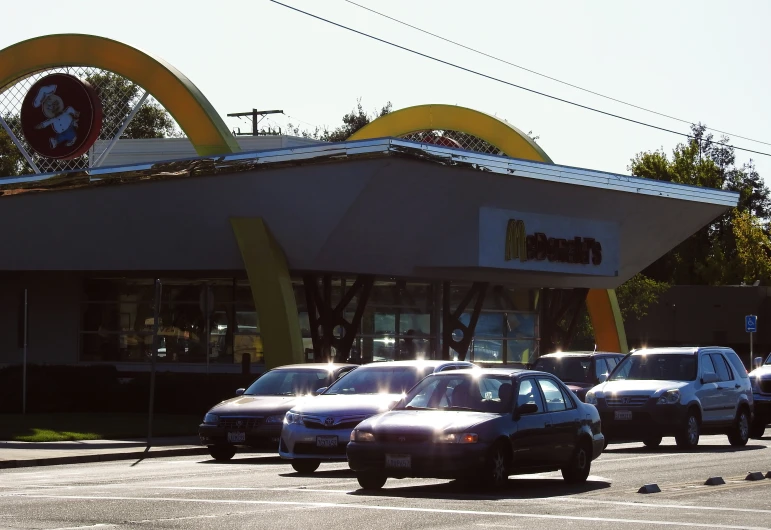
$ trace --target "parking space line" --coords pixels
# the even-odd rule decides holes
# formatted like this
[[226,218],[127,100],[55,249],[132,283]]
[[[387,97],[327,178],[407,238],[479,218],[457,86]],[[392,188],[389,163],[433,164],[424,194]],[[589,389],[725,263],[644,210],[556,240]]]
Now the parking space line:
[[717,511],[743,512],[771,514],[771,510],[744,508],[735,508],[708,506],[680,505],[674,504],[643,503],[637,502],[600,500],[586,499],[580,499],[565,496],[558,499],[577,503],[598,504],[603,504],[623,506],[644,507],[692,510]]
[[496,517],[523,518],[553,520],[633,524],[638,525],[642,524],[664,526],[675,526],[697,528],[707,528],[731,530],[771,530],[771,528],[739,525],[724,525],[707,522],[703,523],[638,519],[569,516],[564,515],[529,513],[499,512],[476,510],[461,510],[390,506],[363,504],[280,501],[211,499],[163,497],[93,496],[32,495],[17,494],[13,495],[1,495],[6,497],[48,498],[62,500],[72,500],[101,501],[105,500],[124,501],[144,501],[172,503],[225,504],[258,505],[290,506],[301,507],[403,512],[434,513],[452,515],[466,515]]
[[636,460],[649,459],[654,458],[677,457],[681,457],[684,455],[677,453],[673,453],[671,454],[660,454],[630,457],[611,459],[604,459],[600,457],[592,462],[592,466],[593,465],[604,463],[618,462]]

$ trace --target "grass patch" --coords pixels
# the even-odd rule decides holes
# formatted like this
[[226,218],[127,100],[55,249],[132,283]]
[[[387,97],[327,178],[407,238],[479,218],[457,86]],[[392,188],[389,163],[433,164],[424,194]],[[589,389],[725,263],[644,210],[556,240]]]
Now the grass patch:
[[[35,442],[68,441],[104,439],[119,439],[142,438],[147,435],[148,414],[98,414],[74,413],[72,414],[0,414],[0,440]],[[154,416],[153,437],[189,436],[196,435],[201,418],[197,415],[180,415],[158,414]]]

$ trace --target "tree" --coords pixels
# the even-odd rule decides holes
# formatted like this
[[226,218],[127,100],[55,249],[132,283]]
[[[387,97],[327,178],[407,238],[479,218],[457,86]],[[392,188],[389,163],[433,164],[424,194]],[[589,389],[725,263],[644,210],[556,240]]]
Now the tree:
[[[87,75],[86,80],[93,85],[102,103],[104,113],[102,130],[99,139],[110,140],[140,98],[141,87],[119,75],[108,72]],[[125,139],[177,137],[183,136],[170,114],[154,100],[148,100],[140,107],[121,137]],[[0,129],[0,176],[11,176],[32,173],[31,169],[4,129]],[[20,117],[16,114],[6,113],[3,117],[22,143],[26,143],[20,133]],[[87,155],[83,155],[84,165]]]
[[733,233],[736,240],[737,252],[736,265],[742,281],[749,284],[759,280],[767,284],[771,281],[771,240],[766,228],[762,224],[758,217],[747,211],[742,212],[736,209],[733,216]]
[[737,247],[737,236],[733,226],[737,213],[747,213],[756,217],[765,228],[771,214],[771,201],[770,192],[755,169],[752,160],[740,166],[735,166],[735,154],[726,136],[715,142],[713,135],[706,132],[706,126],[699,124],[691,127],[691,135],[686,143],[677,144],[670,157],[662,150],[651,151],[640,153],[631,160],[629,170],[636,176],[677,183],[708,187],[740,192],[740,199],[737,209],[723,215],[660,258],[644,271],[645,275],[658,282],[686,285],[709,285],[738,284],[743,276],[738,256],[742,250]]
[[356,107],[342,117],[343,124],[330,131],[328,128],[321,129],[317,127],[314,131],[310,131],[303,129],[296,125],[289,123],[288,128],[290,134],[307,138],[312,138],[328,142],[339,142],[344,141],[352,135],[375,119],[390,113],[392,109],[392,103],[388,102],[382,107],[371,114],[367,113],[364,109],[359,98]]

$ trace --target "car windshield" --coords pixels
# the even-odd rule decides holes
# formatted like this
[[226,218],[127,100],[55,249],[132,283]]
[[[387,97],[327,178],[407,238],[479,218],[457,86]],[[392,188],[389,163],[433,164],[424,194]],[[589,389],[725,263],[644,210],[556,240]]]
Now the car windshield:
[[551,373],[564,382],[592,383],[591,372],[591,359],[587,357],[559,356],[553,357],[543,357],[538,359],[533,368],[535,370]]
[[421,410],[472,411],[494,413],[506,413],[511,411],[512,406],[513,386],[510,378],[498,375],[484,375],[480,376],[470,374],[448,373],[428,377],[419,383],[396,408],[403,410]]
[[313,393],[318,389],[328,385],[332,381],[333,373],[328,370],[322,369],[315,370],[309,369],[300,369],[296,370],[286,369],[268,371],[258,379],[245,391],[243,395],[277,395],[292,396]]
[[771,355],[770,353],[765,362],[766,365],[771,365]]
[[337,381],[326,390],[325,395],[336,394],[376,394],[380,393],[395,394],[400,394],[409,390],[432,369],[431,368],[414,366],[386,367],[365,366],[354,371]]
[[622,380],[659,380],[682,381],[692,381],[696,379],[697,373],[697,360],[694,354],[645,354],[641,353],[627,356],[614,371],[609,380],[613,381]]

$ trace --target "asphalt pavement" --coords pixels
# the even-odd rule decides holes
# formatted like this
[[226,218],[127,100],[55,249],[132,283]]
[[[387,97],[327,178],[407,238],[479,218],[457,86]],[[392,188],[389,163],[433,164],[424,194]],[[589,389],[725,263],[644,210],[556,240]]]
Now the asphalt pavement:
[[[732,449],[724,436],[703,437],[697,451],[683,453],[675,448],[673,439],[665,439],[662,447],[652,450],[640,444],[612,445],[593,465],[589,482],[580,486],[566,486],[558,473],[512,477],[504,490],[487,493],[471,491],[452,481],[413,479],[389,480],[381,492],[364,494],[345,463],[323,464],[314,475],[298,475],[289,465],[270,453],[237,455],[233,461],[220,464],[202,456],[143,459],[0,471],[0,528],[26,529],[155,528],[192,528],[329,529],[373,528],[396,529],[503,528],[551,529],[555,527],[577,529],[660,528],[771,529],[771,479],[744,481],[748,471],[771,472],[771,437],[751,441],[745,449]],[[640,486],[656,482],[662,492],[641,495]],[[708,477],[721,476],[726,484],[715,486],[703,485]]]

